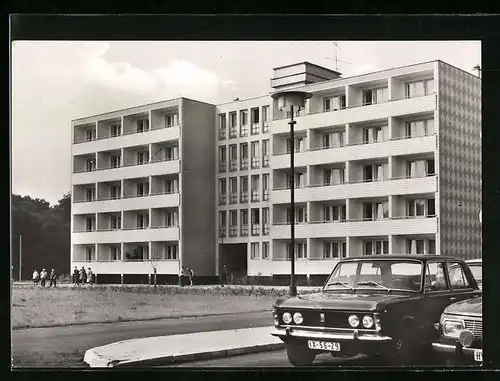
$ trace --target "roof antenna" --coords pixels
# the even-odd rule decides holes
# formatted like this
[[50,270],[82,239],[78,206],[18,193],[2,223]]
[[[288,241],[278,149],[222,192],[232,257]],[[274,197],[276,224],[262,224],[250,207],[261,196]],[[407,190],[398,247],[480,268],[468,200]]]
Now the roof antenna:
[[330,57],[327,55],[325,55],[325,58],[335,60],[335,70],[337,71],[339,70],[338,63],[340,62],[351,65],[354,63],[350,62],[341,60],[339,60],[339,50],[342,50],[339,45],[338,41],[334,41],[333,43],[335,50],[335,58]]

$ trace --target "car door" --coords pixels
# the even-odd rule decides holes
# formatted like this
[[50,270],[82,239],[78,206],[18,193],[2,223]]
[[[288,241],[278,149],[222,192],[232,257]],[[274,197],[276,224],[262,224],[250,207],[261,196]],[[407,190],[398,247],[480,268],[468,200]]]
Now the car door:
[[452,302],[456,302],[468,299],[475,296],[479,295],[479,292],[469,270],[467,273],[463,263],[459,261],[452,261],[448,260],[446,264],[450,286],[450,298]]

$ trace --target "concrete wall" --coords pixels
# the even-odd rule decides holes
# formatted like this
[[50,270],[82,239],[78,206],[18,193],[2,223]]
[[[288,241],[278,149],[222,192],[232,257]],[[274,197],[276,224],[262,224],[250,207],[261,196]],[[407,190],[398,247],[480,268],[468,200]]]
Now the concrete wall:
[[214,276],[216,272],[215,242],[216,230],[214,223],[216,206],[216,175],[215,170],[216,166],[214,144],[216,140],[215,113],[215,106],[183,98],[182,103],[182,126],[181,153],[182,157],[181,216],[181,264],[193,269],[198,276]]

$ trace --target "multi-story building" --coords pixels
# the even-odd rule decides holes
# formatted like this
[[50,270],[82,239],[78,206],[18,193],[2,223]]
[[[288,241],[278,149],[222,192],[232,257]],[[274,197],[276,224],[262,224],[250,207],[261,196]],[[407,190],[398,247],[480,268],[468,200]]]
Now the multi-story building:
[[[296,220],[296,271],[300,279],[326,276],[340,257],[399,253],[445,254],[465,258],[478,257],[481,250],[481,226],[479,216],[481,205],[480,78],[440,61],[435,61],[346,78],[337,72],[308,63],[304,63],[276,68],[271,83],[274,92],[286,89],[306,91],[313,95],[295,116],[295,174],[290,173],[290,137],[288,117],[269,95],[217,105],[207,105],[183,99],[74,121],[75,138],[82,140],[95,138],[87,129],[97,127],[97,140],[73,145],[74,169],[90,172],[74,174],[73,228],[92,228],[112,226],[113,213],[121,216],[124,230],[132,226],[134,231],[73,233],[73,263],[82,264],[76,259],[89,260],[98,274],[108,273],[108,267],[117,273],[150,274],[145,262],[128,262],[126,258],[114,256],[113,246],[129,252],[132,244],[150,245],[142,258],[150,256],[157,250],[167,253],[170,242],[177,242],[176,260],[162,256],[158,273],[177,275],[179,266],[186,265],[207,276],[216,275],[224,263],[232,273],[265,279],[287,279],[290,269],[290,219],[293,212]],[[127,136],[99,139],[113,134],[113,123],[117,121],[130,130],[129,120],[148,113],[152,126],[168,111],[171,104],[183,111],[177,136],[164,129]],[[148,152],[150,162],[152,149],[179,141],[178,154],[182,160],[182,170],[170,161],[161,163],[157,172],[153,164],[135,166],[131,169],[101,167],[114,165],[113,153],[119,149],[123,158],[139,160],[139,147]],[[153,205],[156,196],[125,198],[132,192],[146,189],[141,180],[157,191],[157,178],[177,176],[180,196],[161,195]],[[144,223],[141,213],[149,217],[151,225],[160,211],[178,207],[178,228],[139,229]],[[104,185],[120,183],[123,200],[78,202],[112,196]],[[295,184],[295,211],[289,209],[291,176]],[[185,120],[199,109],[214,118]],[[192,207],[187,218],[184,210],[191,201],[204,208]],[[198,172],[192,167],[186,170],[185,161],[200,165]],[[186,150],[185,145],[198,148]],[[108,259],[118,263],[100,262]]]

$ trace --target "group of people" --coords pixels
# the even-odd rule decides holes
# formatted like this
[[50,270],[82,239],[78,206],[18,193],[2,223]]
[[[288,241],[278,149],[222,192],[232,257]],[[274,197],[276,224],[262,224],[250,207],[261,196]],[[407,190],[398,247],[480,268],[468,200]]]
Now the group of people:
[[182,266],[180,274],[180,286],[184,286],[188,283],[186,282],[189,281],[189,285],[193,287],[194,272],[193,270],[184,266]]
[[33,282],[33,286],[37,286],[40,282],[41,287],[45,287],[47,280],[50,280],[49,288],[53,286],[56,287],[57,276],[55,270],[56,269],[52,269],[50,274],[49,274],[44,267],[39,273],[36,269],[33,272],[32,278]]
[[83,265],[79,271],[76,265],[74,268],[73,275],[73,284],[76,285],[86,284],[87,283],[91,285],[94,281],[94,275],[90,267],[89,267],[87,271],[85,269]]

